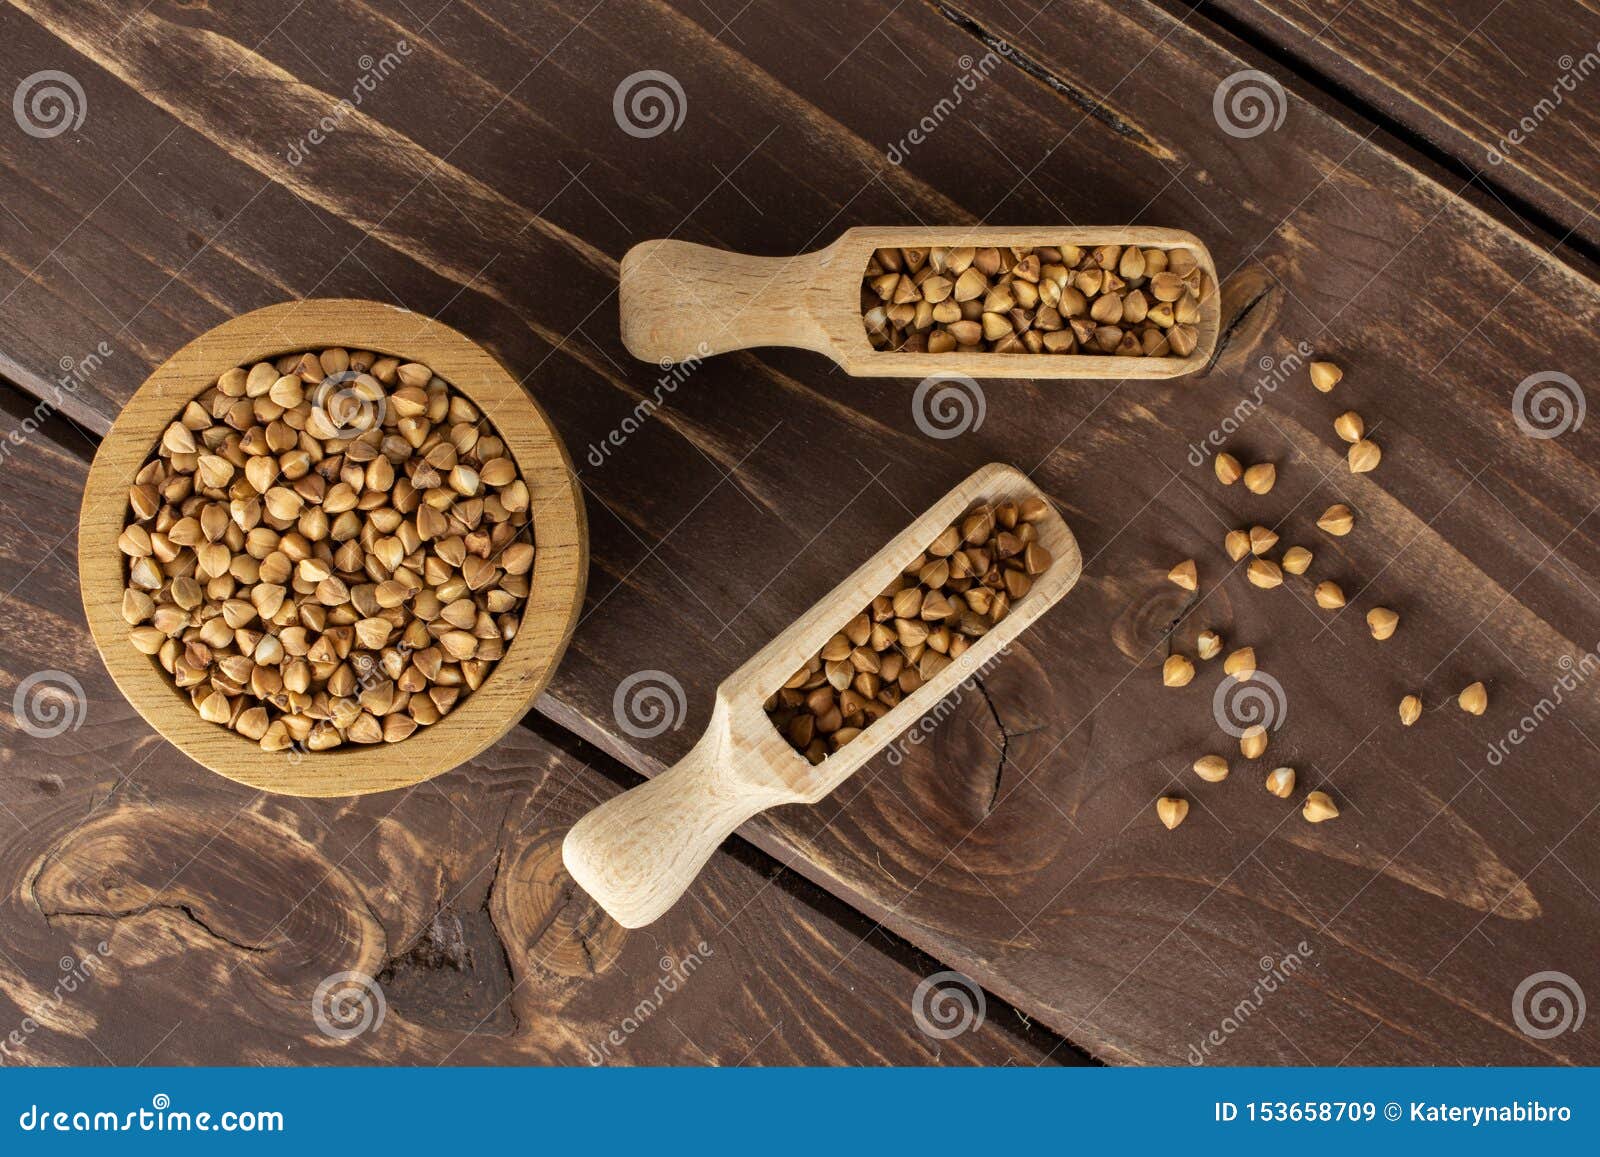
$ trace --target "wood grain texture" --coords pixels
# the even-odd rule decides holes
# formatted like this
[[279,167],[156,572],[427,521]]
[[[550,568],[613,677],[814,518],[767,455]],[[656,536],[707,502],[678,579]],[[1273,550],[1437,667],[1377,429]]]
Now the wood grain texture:
[[[51,440],[59,427],[33,436],[7,459],[0,536],[0,635],[6,643],[0,686],[5,743],[0,768],[0,1064],[988,1064],[1039,1063],[1055,1043],[994,1003],[982,1028],[945,1042],[918,1031],[910,1002],[919,981],[938,966],[892,942],[822,893],[775,882],[756,856],[716,855],[696,897],[646,934],[627,934],[581,894],[560,866],[560,838],[579,814],[619,791],[613,780],[520,727],[450,776],[379,796],[330,801],[270,795],[209,775],[144,724],[101,667],[77,600],[72,535],[86,464]],[[347,969],[373,978],[384,999],[383,1020],[345,1038],[323,1031],[313,1013],[320,983]],[[325,1000],[325,1020],[335,1031],[358,1027]]]
[[[545,414],[498,362],[470,340],[432,319],[377,302],[313,299],[260,308],[210,329],[167,359],[130,399],[97,452],[84,494],[78,534],[80,584],[89,625],[106,666],[129,701],[161,735],[194,761],[250,787],[301,796],[348,796],[409,786],[451,769],[487,748],[526,715],[564,653],[581,607],[588,564],[584,510],[569,456]],[[326,751],[269,752],[237,732],[205,721],[154,659],[133,649],[120,608],[127,570],[116,540],[129,520],[129,488],[167,429],[191,400],[214,385],[224,371],[291,353],[332,347],[369,350],[428,365],[478,408],[504,442],[527,486],[535,559],[517,633],[480,687],[434,725],[408,738],[402,751],[389,744]]]
[[[666,366],[733,350],[764,346],[791,346],[826,354],[853,376],[921,377],[942,372],[978,378],[1024,376],[1036,379],[1163,379],[1191,374],[1208,364],[1216,345],[1220,307],[1214,262],[1199,238],[1179,230],[1148,228],[1090,228],[1071,226],[967,226],[938,228],[923,226],[852,228],[821,250],[780,258],[734,253],[674,240],[644,241],[630,249],[621,262],[618,292],[619,324],[623,343],[636,358]],[[936,246],[1136,245],[1146,248],[1191,250],[1212,287],[1201,303],[1195,350],[1186,357],[1131,357],[961,352],[919,354],[871,348],[860,310],[861,278],[873,253],[882,248]]]
[[[1600,202],[1594,151],[1600,138],[1600,104],[1588,90],[1600,72],[1600,10],[1576,0],[1529,4],[1473,0],[1442,6],[1408,4],[1392,0],[1217,0],[1215,6],[1246,29],[1281,47],[1284,54],[1450,155],[1476,175],[1470,193],[1505,188],[1548,216],[1554,236],[1588,244],[1591,258],[1600,233],[1594,214]],[[1516,217],[1519,211],[1499,201],[1502,210]]]
[[[639,927],[661,916],[692,884],[696,873],[723,840],[755,814],[782,804],[818,803],[842,787],[881,750],[901,746],[901,736],[952,695],[971,692],[976,682],[1034,622],[1071,591],[1083,571],[1080,550],[1069,528],[1025,474],[1010,466],[990,463],[960,482],[718,685],[708,728],[687,756],[659,776],[586,815],[564,840],[563,859],[570,873],[608,913],[626,927]],[[1029,500],[1044,502],[1044,513],[1029,524],[1052,562],[1005,618],[845,746],[813,767],[775,727],[764,706],[794,672],[800,670],[918,559],[928,559],[929,544],[979,504],[1020,506]]]
[[[0,175],[26,228],[0,215],[8,372],[48,396],[58,357],[112,339],[115,356],[60,405],[100,432],[152,364],[221,317],[292,294],[388,296],[457,325],[523,375],[574,451],[591,517],[593,564],[584,618],[539,709],[647,773],[681,759],[707,721],[718,683],[957,479],[997,458],[1024,466],[1063,512],[1082,544],[1086,571],[1072,598],[897,763],[881,760],[819,809],[779,808],[743,831],[784,863],[1107,1060],[1182,1062],[1255,988],[1262,958],[1310,947],[1298,979],[1201,1059],[1223,1063],[1594,1062],[1592,1037],[1528,1038],[1511,1016],[1515,986],[1534,971],[1561,970],[1597,991],[1592,788],[1600,714],[1591,690],[1574,694],[1497,763],[1487,753],[1600,638],[1594,424],[1548,440],[1526,437],[1511,410],[1518,383],[1539,369],[1582,377],[1596,359],[1597,286],[1345,118],[1289,92],[1284,129],[1244,140],[1219,131],[1210,94],[1245,62],[1197,18],[1181,24],[1151,4],[1062,0],[1037,15],[995,4],[628,5],[452,4],[424,31],[400,4],[307,3],[288,17],[157,4],[131,19],[119,8],[29,0],[0,17],[17,60],[70,59],[90,98],[81,147],[0,133]],[[780,351],[707,360],[685,380],[628,359],[614,328],[616,260],[638,239],[670,236],[745,252],[804,253],[850,224],[1080,220],[1185,226],[1208,238],[1224,291],[1218,353],[1208,372],[1175,384],[1107,383],[1071,390],[1006,380],[984,382],[984,421],[957,437],[930,438],[910,410],[911,382],[847,379],[814,354]],[[1268,757],[1331,789],[1345,814],[1315,829],[1262,790],[1252,765],[1202,793],[1182,769],[1226,738],[1212,722],[1210,672],[1182,691],[1160,687],[1160,661],[1205,626],[1255,647],[1291,704]],[[1258,521],[1317,550],[1311,577],[1343,582],[1356,607],[1329,623],[1296,584],[1261,593],[1227,570],[1221,533]],[[643,66],[671,72],[689,100],[681,129],[640,140],[612,119],[616,87]],[[687,692],[683,726],[643,741],[621,731],[612,704],[622,679],[647,668],[674,674]],[[296,165],[284,153],[349,93],[358,60],[409,35],[416,47],[401,69]],[[1216,487],[1205,459],[1210,430],[1243,459],[1278,463],[1278,489],[1263,499]],[[899,166],[883,157],[990,50],[1002,64]],[[1392,722],[1399,695],[1418,689],[1433,708],[1473,678],[1489,679],[1492,708],[1482,720],[1441,709],[1407,732]],[[1386,454],[1377,473],[1350,477],[1329,424],[1342,407],[1360,410]],[[1336,395],[1315,394],[1292,365],[1302,342],[1346,369]],[[1358,616],[1377,600],[1402,612],[1401,634],[1377,651]],[[1159,828],[1150,804],[1174,785],[1197,804],[1176,833]],[[1357,534],[1320,539],[1313,519],[1334,500],[1358,511]],[[1192,597],[1162,578],[1180,557],[1199,558],[1204,586]]]

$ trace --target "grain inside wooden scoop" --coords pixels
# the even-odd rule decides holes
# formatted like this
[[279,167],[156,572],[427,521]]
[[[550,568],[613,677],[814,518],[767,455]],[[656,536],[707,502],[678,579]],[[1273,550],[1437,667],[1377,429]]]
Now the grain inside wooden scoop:
[[971,352],[1186,357],[1197,348],[1201,305],[1217,288],[1189,249],[1110,245],[1097,246],[888,248],[875,250],[863,274],[860,309],[873,349],[923,353]]
[[860,611],[765,702],[767,715],[792,746],[815,765],[845,745],[951,663],[1004,618],[1053,562],[1050,552],[1039,543],[1036,523],[1048,513],[1043,500],[1029,499],[1020,503],[978,504],[943,530],[870,605]]
[[438,721],[478,688],[517,631],[534,561],[527,486],[488,418],[427,366],[367,352],[328,348],[232,369],[188,405],[166,431],[129,491],[130,519],[118,542],[128,562],[122,611],[135,648],[154,657],[203,718],[240,733],[269,751],[397,742]]

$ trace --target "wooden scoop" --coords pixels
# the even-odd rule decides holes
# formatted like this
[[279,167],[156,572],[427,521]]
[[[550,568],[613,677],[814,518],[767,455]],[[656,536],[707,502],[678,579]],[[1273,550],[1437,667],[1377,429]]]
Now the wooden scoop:
[[720,685],[707,731],[689,754],[667,771],[590,811],[571,829],[563,844],[564,863],[572,876],[619,924],[634,929],[656,920],[679,898],[723,839],[754,814],[781,803],[817,803],[991,659],[1076,584],[1083,563],[1074,535],[1052,506],[1037,524],[1038,540],[1054,561],[1001,621],[948,666],[816,767],[789,745],[763,710],[766,699],[896,578],[942,530],[980,500],[996,504],[1044,497],[1029,479],[1014,467],[991,463],[968,477]]
[[[1219,332],[1220,302],[1213,259],[1200,240],[1185,231],[1146,227],[913,227],[852,227],[825,249],[790,257],[756,257],[675,240],[652,240],[635,245],[622,260],[619,291],[621,337],[633,356],[665,366],[738,349],[762,346],[794,346],[826,354],[853,376],[923,377],[940,373],[973,377],[1152,379],[1182,376],[1204,367],[1213,354]],[[860,288],[869,258],[879,248],[938,246],[1060,246],[1070,243],[1088,248],[1112,244],[1191,249],[1213,288],[1201,301],[1196,348],[1188,357],[1142,357],[1033,353],[1000,354],[981,352],[911,353],[874,350],[869,342],[860,305]]]

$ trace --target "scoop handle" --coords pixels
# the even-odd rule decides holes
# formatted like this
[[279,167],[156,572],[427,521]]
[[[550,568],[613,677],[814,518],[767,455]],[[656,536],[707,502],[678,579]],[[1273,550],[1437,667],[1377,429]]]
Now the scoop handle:
[[627,349],[636,357],[665,367],[733,350],[762,346],[791,346],[827,352],[827,336],[808,308],[808,290],[820,268],[821,251],[786,257],[757,257],[676,240],[652,240],[635,245],[623,258],[620,271],[619,302],[621,336]]
[[569,874],[618,924],[631,929],[650,924],[677,901],[724,839],[755,814],[776,804],[797,801],[794,791],[741,774],[731,759],[726,729],[715,718],[711,729],[685,758],[664,772],[591,810],[570,830],[563,843],[563,858]]

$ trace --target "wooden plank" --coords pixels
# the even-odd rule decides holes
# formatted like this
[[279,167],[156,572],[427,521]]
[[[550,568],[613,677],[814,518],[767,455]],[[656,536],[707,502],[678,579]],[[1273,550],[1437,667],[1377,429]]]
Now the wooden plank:
[[[1594,213],[1600,201],[1600,169],[1593,158],[1600,135],[1600,111],[1587,89],[1600,71],[1600,15],[1589,4],[1566,2],[1505,4],[1492,0],[1470,0],[1445,6],[1411,5],[1388,0],[1221,0],[1210,8],[1227,16],[1249,35],[1263,37],[1299,67],[1319,74],[1468,167],[1476,176],[1475,189],[1506,189],[1548,216],[1556,237],[1593,248],[1600,236]],[[1502,200],[1505,212],[1520,214]]]
[[[919,1031],[911,1002],[920,980],[940,967],[878,933],[854,952],[870,924],[810,886],[776,883],[759,854],[718,852],[692,901],[644,934],[626,934],[579,891],[561,867],[560,838],[582,813],[619,790],[612,779],[523,728],[445,778],[380,796],[330,802],[265,795],[221,779],[179,754],[133,712],[108,678],[87,632],[75,580],[73,532],[86,464],[52,439],[40,431],[8,457],[0,519],[0,637],[5,638],[3,778],[0,782],[0,906],[6,934],[0,948],[0,1062],[8,1064],[556,1063],[673,1064],[1035,1064],[1058,1043],[995,1001],[977,1028],[946,1040]],[[384,1019],[347,1038],[325,1032],[313,1012],[321,981],[349,969],[377,979]],[[361,1023],[336,1016],[331,998],[320,1005],[336,1033]]]
[[[1290,94],[1290,129],[1245,140],[1219,131],[1209,94],[1245,62],[1155,7],[1059,2],[1025,28],[1000,6],[728,5],[579,10],[553,5],[451,5],[422,35],[404,9],[305,5],[284,21],[156,6],[139,17],[30,0],[13,43],[70,58],[121,132],[83,152],[79,181],[33,183],[39,234],[0,233],[19,284],[3,308],[15,360],[38,382],[59,354],[105,333],[83,279],[125,328],[117,356],[72,401],[102,426],[151,357],[230,312],[289,292],[387,293],[463,326],[526,375],[581,461],[596,559],[583,623],[542,709],[647,772],[679,758],[704,725],[715,684],[967,471],[996,458],[1025,466],[1067,513],[1089,562],[1082,585],[898,763],[880,762],[819,808],[782,810],[744,830],[800,872],[1107,1059],[1183,1061],[1256,989],[1261,964],[1307,945],[1299,978],[1202,1060],[1372,1062],[1594,1059],[1585,1037],[1529,1038],[1510,1014],[1520,979],[1553,968],[1593,985],[1591,792],[1551,768],[1592,766],[1593,696],[1570,703],[1497,766],[1484,753],[1599,635],[1593,426],[1548,441],[1525,437],[1510,411],[1516,385],[1534,369],[1581,374],[1595,359],[1596,286],[1345,123]],[[958,438],[929,438],[911,414],[909,383],[848,380],[803,353],[710,359],[682,383],[627,358],[614,334],[610,261],[637,238],[673,234],[755,253],[797,253],[847,225],[980,219],[1188,225],[1205,237],[1225,274],[1225,345],[1211,374],[1172,386],[984,384],[985,422]],[[1260,789],[1257,766],[1202,794],[1182,768],[1224,739],[1209,714],[1213,674],[1178,692],[1159,687],[1160,660],[1204,625],[1257,648],[1292,704],[1270,756],[1333,788],[1346,814],[1316,829]],[[1224,527],[1279,519],[1353,595],[1374,583],[1328,631],[1301,586],[1263,594],[1230,573],[1217,545]],[[305,161],[286,169],[279,154],[349,89],[352,60],[410,30],[419,49]],[[621,80],[647,66],[671,73],[689,104],[680,130],[641,140],[617,127],[611,100]],[[638,670],[665,671],[685,689],[682,726],[643,737],[616,717],[616,689]],[[1226,423],[1235,453],[1280,464],[1279,488],[1264,500],[1217,488],[1189,448]],[[1417,687],[1436,705],[1474,676],[1490,679],[1495,708],[1481,721],[1445,709],[1409,733],[1391,722],[1400,693]],[[989,51],[986,34],[1017,44],[898,166],[882,159]],[[1328,424],[1341,405],[1364,412],[1387,454],[1377,474],[1350,477]],[[1305,342],[1341,361],[1348,378],[1332,398],[1262,368]],[[149,145],[160,159],[162,210],[118,184]],[[1156,826],[1150,802],[1175,781],[1198,805],[1175,834]],[[1358,617],[1377,598],[1403,612],[1402,635],[1377,651]],[[1317,511],[1338,499],[1358,508],[1362,532],[1335,542],[1311,528]],[[1161,577],[1185,554],[1202,560],[1202,598],[1189,598]],[[6,139],[7,172],[37,174],[49,153]],[[232,71],[238,84],[197,87],[186,78]],[[46,251],[93,209],[61,249],[70,277]],[[428,173],[415,194],[386,168]],[[182,221],[209,223],[185,249]]]

